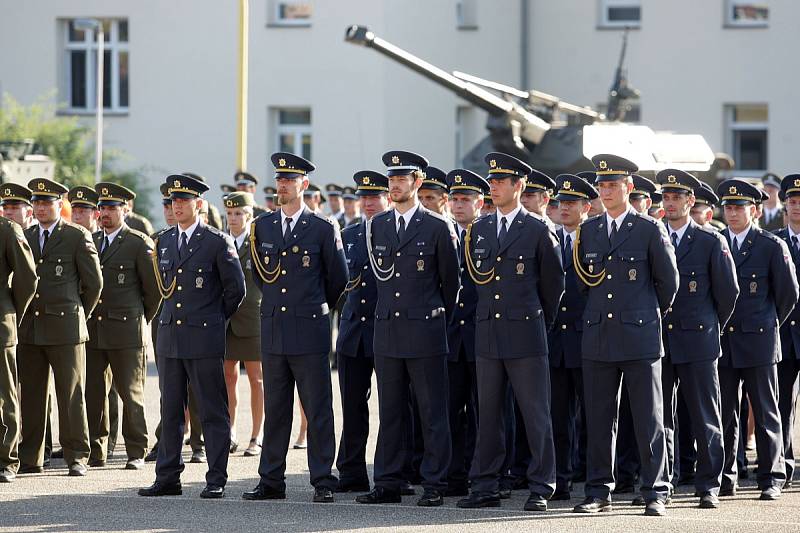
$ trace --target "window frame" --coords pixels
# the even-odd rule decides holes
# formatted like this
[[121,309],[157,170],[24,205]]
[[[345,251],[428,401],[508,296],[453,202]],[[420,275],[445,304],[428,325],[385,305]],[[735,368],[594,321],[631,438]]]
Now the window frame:
[[[83,40],[77,41],[70,41],[70,26],[74,18],[62,19],[63,69],[62,83],[67,104],[60,112],[64,114],[83,115],[92,115],[96,113],[97,103],[97,47],[94,29],[83,30]],[[104,23],[108,23],[110,29],[106,33],[107,39],[104,43],[104,54],[108,53],[110,60],[106,59],[110,76],[105,76],[110,84],[110,102],[104,98],[103,115],[124,115],[130,113],[130,30],[128,26],[128,41],[119,41],[119,25],[121,21],[131,25],[128,18],[114,18],[112,19],[98,19]],[[71,54],[77,51],[85,53],[86,107],[73,107],[73,85],[71,63]],[[120,105],[120,53],[127,53],[128,83],[128,104],[124,106]]]
[[[281,145],[281,137],[286,134],[291,134],[294,139],[294,154],[309,159],[313,152],[314,143],[313,128],[313,111],[311,106],[281,106],[271,108],[271,121],[273,133],[270,142],[272,146],[271,152],[283,151]],[[310,121],[306,124],[281,124],[281,112],[308,112]],[[303,144],[302,139],[305,134],[309,135],[310,143],[310,153],[308,158],[303,153]]]
[[456,28],[459,30],[478,30],[478,9],[477,0],[455,0],[456,20]]
[[[736,175],[744,177],[759,177],[769,170],[769,107],[767,103],[739,103],[724,103],[725,130],[725,146],[726,152],[730,154],[736,165],[733,169]],[[765,135],[765,148],[764,161],[767,168],[744,170],[739,167],[741,158],[739,157],[740,151],[736,145],[736,133],[745,131],[764,131]],[[760,122],[739,122],[734,120],[734,115],[737,109],[748,106],[755,107],[765,107],[767,114],[767,120]]]
[[[312,26],[314,18],[314,3],[310,0],[268,0],[268,27],[291,28],[307,28]],[[307,19],[295,19],[285,18],[280,15],[281,6],[285,4],[308,4],[311,8],[311,17]]]
[[[623,29],[627,28],[634,29],[640,29],[642,25],[643,9],[642,0],[598,0],[598,29]],[[609,9],[615,7],[639,7],[639,17],[638,21],[613,21],[608,18]]]

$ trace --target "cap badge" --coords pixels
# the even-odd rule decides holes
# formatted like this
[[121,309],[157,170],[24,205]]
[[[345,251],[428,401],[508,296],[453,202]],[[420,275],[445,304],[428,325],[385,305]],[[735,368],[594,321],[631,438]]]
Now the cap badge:
[[101,193],[104,195],[108,195],[109,193],[108,189],[104,187],[103,189],[102,187]]
[[564,181],[563,184],[563,188],[567,190],[569,190],[571,187],[571,182],[569,181]]
[[11,194],[11,190],[8,188],[6,188],[4,192],[4,193],[6,196],[10,196]]
[[454,182],[457,183],[462,183],[462,179],[461,175],[456,175],[454,178]]
[[676,183],[676,176],[674,175],[669,175],[667,179],[669,183]]
[[83,198],[84,194],[83,195],[83,191],[80,190],[76,192],[76,198]]
[[178,179],[174,180],[173,185],[175,188],[179,188],[181,185],[181,184],[180,180],[176,180]]
[[286,164],[286,160],[284,158],[280,158],[278,162],[278,163],[280,167],[284,167]]
[[601,160],[599,163],[599,168],[604,170],[607,169],[607,163],[605,160]]
[[234,202],[231,200],[229,199],[225,201],[227,207],[234,207]]
[[43,191],[46,189],[46,186],[44,182],[39,182],[37,186],[38,190]]
[[730,186],[729,189],[729,193],[732,194],[738,194],[737,188],[734,186]]
[[364,176],[362,179],[362,183],[363,185],[367,185],[370,183],[370,179],[369,176]]
[[794,186],[796,187],[800,187],[800,179],[796,179],[795,181],[794,179]]
[[400,159],[399,156],[396,155],[391,157],[392,164],[397,165],[400,163]]
[[496,168],[497,164],[496,160],[492,159],[493,160],[490,160],[489,164],[491,168]]

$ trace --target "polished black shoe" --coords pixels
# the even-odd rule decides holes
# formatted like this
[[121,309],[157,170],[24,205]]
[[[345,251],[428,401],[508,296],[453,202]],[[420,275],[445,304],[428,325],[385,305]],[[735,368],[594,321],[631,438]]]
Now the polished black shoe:
[[501,507],[501,500],[499,492],[472,492],[469,496],[458,501],[456,505],[460,508],[476,508],[497,507]]
[[569,490],[565,491],[556,491],[550,499],[552,501],[567,501],[571,499],[571,494]]
[[617,484],[612,494],[624,494],[631,493],[635,492],[635,485],[631,482],[622,482],[624,483]]
[[57,450],[53,450],[51,454],[50,455],[51,458],[56,459],[63,459],[64,457],[64,453],[63,448],[61,448]]
[[242,494],[242,499],[247,500],[261,500],[284,499],[286,498],[285,488],[284,490],[276,489],[260,483],[251,491],[247,491]]
[[529,497],[526,502],[524,506],[524,511],[531,511],[542,512],[547,511],[547,499],[537,493],[531,492]]
[[88,464],[88,466],[94,468],[98,468],[106,466],[106,461],[101,459],[89,459]]
[[126,463],[125,470],[140,470],[144,468],[145,464],[144,459],[138,458],[129,458]]
[[164,484],[158,481],[156,481],[149,487],[138,489],[138,496],[149,497],[172,496],[182,495],[182,487],[180,482],[173,484]]
[[158,449],[157,447],[153,447],[148,454],[144,457],[145,462],[155,462],[157,459],[158,453]]
[[608,512],[612,510],[612,505],[611,501],[598,498],[588,497],[584,499],[584,501],[573,508],[573,513],[586,514],[591,514],[601,512]]
[[743,480],[745,480],[749,478],[749,473],[747,468],[743,468],[738,471],[738,479]]
[[223,498],[225,493],[224,487],[219,486],[211,484],[208,484],[203,490],[200,494],[200,497],[206,499],[216,499]]
[[776,486],[771,486],[763,489],[759,498],[760,500],[771,501],[779,499],[781,496],[781,491],[780,487]]
[[335,492],[339,493],[358,492],[362,493],[370,491],[370,485],[368,481],[344,482],[340,479],[335,488]]
[[719,507],[719,501],[718,497],[714,494],[710,492],[704,492],[700,497],[699,508],[708,509],[715,509]]
[[413,485],[409,482],[406,482],[400,486],[400,495],[403,496],[415,496],[416,492]]
[[725,486],[721,487],[719,492],[719,496],[735,496],[737,492],[737,487],[736,485],[732,485],[730,486]]
[[190,459],[190,463],[206,463],[207,459],[206,452],[202,449],[193,451]]
[[457,484],[453,485],[449,485],[444,494],[445,497],[464,497],[469,495],[469,490],[466,484]]
[[0,469],[0,483],[10,483],[14,481],[17,475],[9,468]]
[[443,497],[441,492],[433,489],[425,489],[423,494],[417,501],[417,506],[426,507],[435,507],[443,505]]
[[88,471],[87,466],[81,463],[74,463],[69,466],[68,475],[74,477],[81,477],[86,476]]
[[383,487],[376,486],[373,490],[368,493],[356,497],[355,499],[356,503],[367,504],[401,503],[402,500],[400,492],[389,490]]
[[314,492],[313,501],[315,503],[334,503],[334,498],[333,491],[329,488],[325,487],[316,487]]
[[21,464],[18,470],[17,474],[31,474],[42,473],[45,469],[41,466]]
[[647,516],[666,516],[666,508],[664,502],[656,499],[654,500],[649,500],[646,504],[644,515]]

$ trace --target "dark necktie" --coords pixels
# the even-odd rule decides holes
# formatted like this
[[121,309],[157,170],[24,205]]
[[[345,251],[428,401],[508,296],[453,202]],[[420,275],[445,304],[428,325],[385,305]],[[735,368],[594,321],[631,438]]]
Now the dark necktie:
[[292,218],[290,217],[286,217],[285,222],[286,225],[285,230],[283,236],[284,240],[284,244],[290,240],[291,236],[291,228]]
[[184,259],[188,254],[188,242],[186,233],[182,231],[181,236],[179,250],[179,258]]
[[672,243],[674,248],[677,249],[678,245],[678,237],[676,232],[671,232],[671,237]]
[[571,261],[572,255],[572,248],[571,235],[567,234],[565,240],[563,250],[563,255],[562,262],[564,266],[568,265]]
[[106,236],[104,236],[103,245],[100,256],[103,257],[108,249],[110,245],[107,234]]
[[738,255],[740,250],[738,242],[738,239],[735,237],[732,238],[733,244],[733,251],[735,255]]
[[42,253],[43,251],[49,238],[50,233],[49,230],[45,230],[44,229],[43,234]]
[[617,235],[617,227],[616,222],[617,221],[613,220],[611,225],[611,229],[609,239],[609,240],[612,247],[615,243]]
[[406,227],[405,218],[401,215],[399,222],[399,227],[397,232],[398,238],[398,240],[402,242],[404,235]]
[[792,244],[795,252],[799,250],[800,250],[800,249],[798,246],[798,239],[796,235],[793,235],[791,238]]
[[466,230],[462,229],[461,228],[460,234],[460,238],[459,242],[460,246],[460,251],[463,255],[465,248],[465,244]]
[[507,226],[506,217],[501,217],[501,226],[498,237],[498,241],[501,245],[503,243],[507,235]]

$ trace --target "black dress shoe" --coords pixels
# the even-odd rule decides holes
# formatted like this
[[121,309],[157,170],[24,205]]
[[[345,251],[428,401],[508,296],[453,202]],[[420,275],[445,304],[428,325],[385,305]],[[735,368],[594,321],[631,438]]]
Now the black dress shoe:
[[260,483],[251,491],[247,491],[242,494],[242,498],[245,500],[262,500],[281,499],[285,499],[286,497],[285,489],[283,490],[276,489]]
[[334,491],[338,493],[357,492],[367,492],[370,490],[370,486],[369,481],[344,482],[340,479]]
[[368,493],[356,497],[355,501],[359,503],[366,504],[400,503],[402,502],[401,494],[395,491],[389,490],[383,487],[377,486]]
[[417,506],[426,507],[435,507],[443,505],[443,497],[441,492],[437,490],[431,489],[425,489],[423,494],[417,501]]
[[624,482],[617,484],[612,494],[624,494],[631,493],[635,492],[635,485],[631,482]]
[[93,468],[97,468],[106,466],[106,461],[101,459],[90,459],[88,462],[88,466]]
[[737,486],[735,485],[731,485],[729,486],[725,486],[721,487],[719,492],[719,496],[735,496],[737,491]]
[[573,513],[588,514],[603,512],[608,512],[612,510],[612,504],[610,500],[601,499],[599,498],[588,497],[580,504],[576,505],[573,509]]
[[528,488],[528,482],[527,478],[523,477],[518,477],[514,476],[512,483],[512,490],[522,490]]
[[138,495],[145,497],[174,496],[182,494],[182,487],[180,482],[173,484],[165,484],[157,481],[147,488],[142,488],[138,490]]
[[21,464],[18,470],[17,474],[31,474],[42,473],[45,469],[41,466]]
[[719,500],[717,496],[710,492],[706,492],[700,496],[699,508],[708,509],[713,509],[718,508],[719,504]]
[[153,447],[148,454],[144,457],[145,462],[153,462],[157,460],[158,453],[158,449],[157,447]]
[[50,455],[51,458],[56,459],[63,459],[64,457],[64,453],[63,448],[60,448],[60,449],[52,451]]
[[552,501],[567,501],[571,499],[571,494],[569,490],[565,491],[556,491],[550,499]]
[[207,459],[206,452],[202,449],[198,450],[193,450],[190,460],[190,463],[206,463]]
[[444,494],[445,497],[464,497],[469,495],[469,490],[466,484],[457,483],[457,484],[449,485]]
[[416,492],[413,486],[410,482],[406,482],[400,486],[400,495],[403,496],[412,496],[416,495]]
[[17,475],[9,468],[4,468],[0,470],[0,483],[9,483],[13,482]]
[[771,501],[779,499],[781,495],[781,491],[780,487],[776,486],[771,486],[762,490],[761,494],[759,498],[761,500]]
[[666,508],[664,503],[659,500],[655,499],[647,502],[644,514],[646,516],[657,516],[661,517],[666,515]]
[[469,497],[462,499],[457,502],[457,506],[460,508],[474,508],[497,507],[501,507],[501,499],[498,492],[473,492]]
[[69,466],[68,476],[81,477],[86,476],[88,471],[87,466],[81,463],[74,463]]
[[315,503],[334,503],[334,498],[333,491],[327,487],[316,487],[314,492],[313,501]]
[[524,511],[533,511],[542,512],[547,511],[547,499],[537,493],[531,492],[529,497],[526,502],[524,506]]
[[206,499],[216,499],[223,498],[225,493],[224,487],[208,484],[203,490],[200,494],[200,497]]

